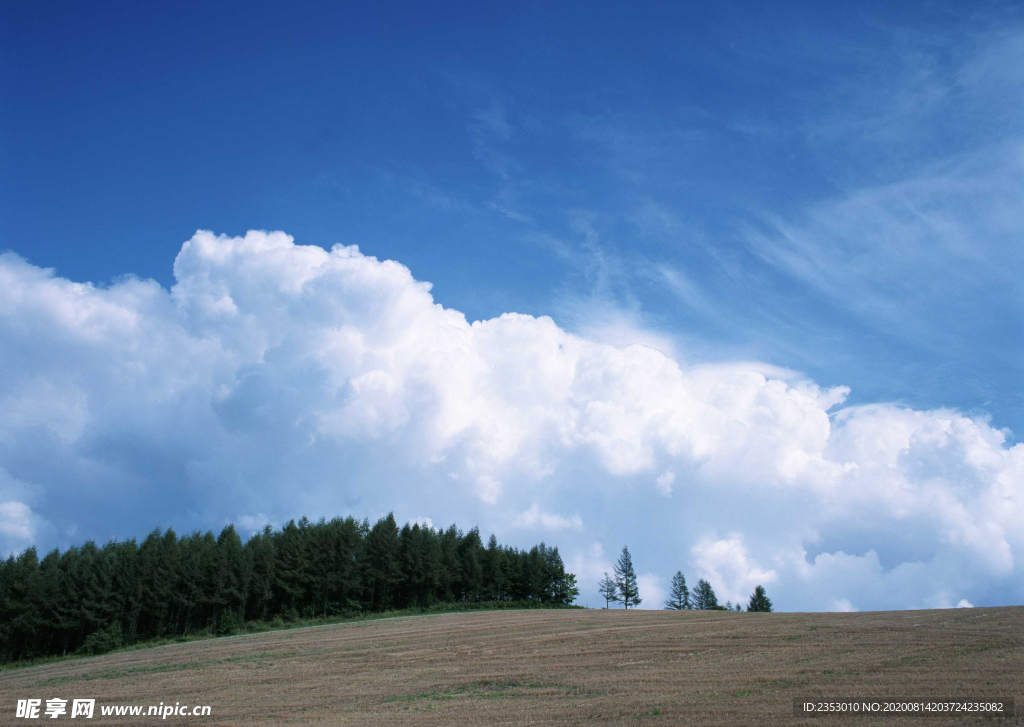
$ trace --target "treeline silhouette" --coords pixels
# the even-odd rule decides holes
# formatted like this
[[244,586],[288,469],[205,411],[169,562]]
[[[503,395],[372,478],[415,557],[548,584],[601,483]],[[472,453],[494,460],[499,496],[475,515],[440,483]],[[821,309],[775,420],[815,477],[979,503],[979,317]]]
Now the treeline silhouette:
[[274,531],[269,525],[244,543],[231,524],[215,537],[211,531],[178,537],[173,530],[154,530],[138,545],[134,539],[98,546],[93,542],[48,554],[40,561],[33,547],[0,563],[0,662],[77,652],[98,653],[140,641],[202,633],[230,634],[247,622],[287,621],[453,604],[520,603],[525,606],[570,605],[578,593],[574,575],[566,572],[558,549],[539,544],[526,551],[499,545],[493,534],[485,547],[476,527],[465,534],[454,525],[444,531],[415,524],[399,528],[391,513],[373,525],[350,517],[312,522],[305,518]]

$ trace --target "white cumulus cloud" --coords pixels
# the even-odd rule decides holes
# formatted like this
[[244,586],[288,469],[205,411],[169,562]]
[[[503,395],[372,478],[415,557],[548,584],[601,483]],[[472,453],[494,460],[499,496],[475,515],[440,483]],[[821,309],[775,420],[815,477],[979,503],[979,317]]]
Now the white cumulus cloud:
[[520,514],[513,522],[513,527],[530,528],[538,527],[548,530],[581,529],[583,525],[582,519],[578,516],[565,516],[541,511],[535,502],[530,508]]
[[554,531],[567,562],[578,563],[583,593],[592,593],[611,553],[628,541],[651,594],[677,569],[709,578],[723,600],[745,601],[754,585],[763,583],[780,609],[827,609],[846,599],[865,609],[940,604],[954,592],[981,604],[1024,600],[1021,558],[1024,547],[1024,449],[985,419],[946,409],[923,411],[888,404],[841,408],[849,389],[824,387],[789,370],[754,362],[685,365],[648,345],[619,346],[568,332],[548,318],[514,313],[475,322],[433,300],[430,287],[397,262],[377,260],[352,247],[301,246],[281,231],[228,237],[200,231],[184,244],[174,263],[173,289],[128,276],[106,286],[68,281],[11,253],[0,255],[0,498],[3,547],[65,544],[52,534],[73,531],[98,539],[142,534],[153,527],[215,527],[241,512],[240,528],[294,517],[345,514],[378,517],[393,509],[402,522],[427,512],[528,545],[532,529]]

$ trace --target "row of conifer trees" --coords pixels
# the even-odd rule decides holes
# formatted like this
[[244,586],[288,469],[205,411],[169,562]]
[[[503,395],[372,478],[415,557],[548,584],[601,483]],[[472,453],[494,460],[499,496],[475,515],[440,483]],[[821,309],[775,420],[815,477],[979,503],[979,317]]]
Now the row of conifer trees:
[[[668,598],[664,602],[664,609],[669,610],[708,610],[743,611],[742,605],[727,601],[725,605],[719,604],[717,597],[710,583],[702,578],[692,592],[687,585],[685,577],[680,570],[673,577]],[[622,603],[627,610],[631,605],[635,608],[642,603],[639,593],[637,578],[628,547],[624,546],[619,558],[613,567],[614,577],[609,576],[607,572],[598,584],[599,591],[605,599],[605,609],[610,608],[612,603]],[[772,612],[774,607],[763,586],[757,585],[749,600],[746,610],[750,612]]]
[[[666,610],[708,610],[743,611],[742,604],[728,601],[723,605],[719,604],[717,597],[710,583],[702,578],[692,592],[688,587],[684,576],[680,570],[673,577],[668,598],[663,602]],[[757,585],[750,597],[746,608],[746,612],[760,612],[769,613],[774,611],[774,607],[763,586]]]
[[101,548],[92,542],[60,552],[55,550],[40,560],[33,547],[0,563],[0,662],[83,651],[96,654],[122,644],[199,633],[232,633],[245,622],[299,619],[461,603],[499,602],[557,606],[571,604],[578,593],[574,575],[566,572],[557,548],[548,548],[542,543],[526,551],[499,545],[493,535],[485,546],[476,527],[465,534],[453,525],[445,531],[415,524],[399,528],[390,514],[373,525],[350,517],[312,522],[305,518],[274,531],[269,525],[244,543],[232,525],[215,537],[211,531],[179,537],[173,530],[151,532],[139,545],[135,540],[109,542]]

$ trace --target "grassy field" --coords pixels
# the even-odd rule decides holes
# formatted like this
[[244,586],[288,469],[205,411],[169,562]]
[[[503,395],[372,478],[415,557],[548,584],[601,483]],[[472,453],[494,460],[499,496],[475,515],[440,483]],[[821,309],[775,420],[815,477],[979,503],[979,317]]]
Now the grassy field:
[[[825,724],[1024,724],[1024,607],[841,614],[757,614],[606,610],[485,612],[408,617],[315,627],[166,646],[0,672],[0,724],[60,724],[71,718],[16,720],[16,700],[97,698],[96,716],[88,723],[141,724],[162,722],[159,717],[100,717],[100,705],[177,703],[211,705],[211,717],[163,720],[180,724],[319,723],[373,725],[476,724],[808,725]],[[963,715],[795,717],[793,700],[961,698],[1014,698],[1018,716],[1010,720],[972,719]]]

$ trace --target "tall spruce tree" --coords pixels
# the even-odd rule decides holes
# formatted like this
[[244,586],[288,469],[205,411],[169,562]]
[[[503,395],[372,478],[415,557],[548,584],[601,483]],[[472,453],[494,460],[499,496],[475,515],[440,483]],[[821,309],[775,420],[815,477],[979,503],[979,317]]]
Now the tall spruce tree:
[[749,612],[762,612],[769,613],[773,611],[773,605],[771,601],[768,597],[765,590],[762,585],[757,585],[751,596],[746,610]]
[[620,599],[627,610],[631,605],[635,606],[640,604],[642,600],[639,595],[637,580],[630,553],[628,547],[624,545],[618,561],[613,567],[616,585]]
[[563,561],[556,546],[547,550],[545,561],[545,582],[542,592],[542,602],[547,603],[570,604],[575,600],[579,593],[574,574],[565,572]]
[[400,581],[401,575],[399,556],[399,531],[392,512],[378,521],[371,530],[367,538],[367,575],[369,579],[370,595],[370,605],[372,610],[385,610],[391,607],[394,588]]
[[484,572],[483,567],[484,549],[478,528],[474,527],[462,537],[457,547],[457,551],[460,568],[460,577],[461,589],[460,600],[467,602],[475,602],[481,599],[481,593],[484,583]]
[[604,572],[604,577],[599,583],[599,591],[606,600],[606,609],[610,608],[610,603],[619,601],[618,590],[616,583],[607,572]]
[[503,600],[507,597],[508,585],[507,571],[505,565],[505,551],[499,546],[495,535],[491,533],[484,558],[484,580],[487,597],[492,600]]
[[690,594],[689,590],[686,584],[685,578],[681,571],[677,571],[672,580],[669,597],[665,602],[665,609],[672,610],[686,610],[691,609]]
[[714,591],[710,584],[704,579],[700,579],[693,593],[693,608],[699,610],[717,610],[720,608]]

